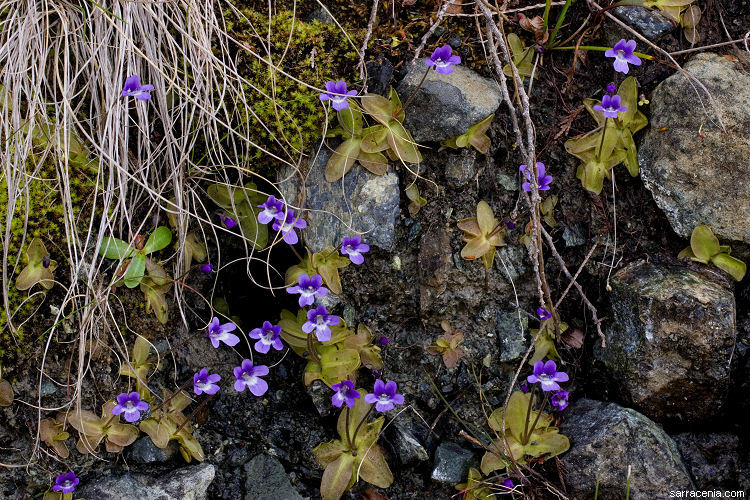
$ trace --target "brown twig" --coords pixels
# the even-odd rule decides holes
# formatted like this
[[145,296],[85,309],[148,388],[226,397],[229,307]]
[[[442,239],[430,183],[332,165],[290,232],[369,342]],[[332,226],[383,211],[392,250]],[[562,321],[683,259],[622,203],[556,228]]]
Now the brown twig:
[[373,4],[371,12],[365,37],[359,52],[360,60],[357,67],[359,69],[360,79],[363,81],[364,89],[363,93],[367,88],[367,83],[365,79],[366,75],[365,68],[365,56],[367,45],[372,34],[373,26],[377,16],[377,11],[379,3],[379,0],[373,0]]
[[551,237],[547,231],[542,227],[542,232],[550,247],[552,253],[560,265],[563,272],[571,281],[571,282],[576,288],[583,301],[591,313],[597,329],[597,332],[602,342],[602,348],[606,347],[606,341],[605,336],[601,329],[600,325],[601,321],[598,317],[596,308],[589,300],[581,287],[570,273],[563,259],[558,252],[555,247]]

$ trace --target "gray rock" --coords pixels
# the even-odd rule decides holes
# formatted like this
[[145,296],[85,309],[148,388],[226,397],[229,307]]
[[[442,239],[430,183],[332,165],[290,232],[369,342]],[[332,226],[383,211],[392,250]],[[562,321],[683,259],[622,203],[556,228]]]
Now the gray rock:
[[[306,245],[314,252],[321,251],[330,245],[338,246],[344,236],[351,236],[357,232],[364,233],[363,240],[372,246],[392,251],[395,244],[395,227],[399,212],[399,194],[398,177],[392,170],[382,176],[374,176],[357,164],[345,177],[342,187],[342,182],[328,183],[324,176],[325,166],[332,152],[324,148],[312,164],[306,183],[305,201],[307,228],[303,232]],[[298,182],[296,178],[291,178],[280,183],[280,188],[285,198],[291,203],[298,197]]]
[[[664,81],[655,89],[651,98],[651,114],[650,127],[644,138],[638,154],[641,174],[645,185],[651,192],[657,204],[665,213],[675,232],[684,237],[689,237],[695,227],[702,224],[709,225],[720,240],[739,240],[750,243],[750,164],[747,160],[750,155],[750,76],[726,58],[710,53],[702,53],[693,57],[683,68],[703,83],[714,98],[713,104],[696,84],[680,73],[676,73]],[[720,116],[727,132],[722,131],[716,115]],[[698,135],[701,124],[704,138]]]
[[674,30],[677,25],[667,17],[663,15],[656,9],[649,9],[639,6],[621,6],[613,9],[613,13],[624,22],[641,33],[647,38],[653,41]]
[[290,479],[283,466],[276,458],[260,453],[244,466],[245,476],[245,500],[299,500],[303,498],[291,483]]
[[145,436],[135,441],[132,446],[128,447],[131,461],[142,464],[166,462],[170,459],[180,450],[174,441],[170,441],[165,449],[161,449],[155,446],[149,437]]
[[741,445],[738,436],[726,433],[684,433],[673,436],[682,458],[699,490],[728,490],[747,489],[750,478],[750,470],[743,466],[740,455]]
[[306,387],[306,390],[319,414],[324,417],[332,414],[335,408],[331,405],[331,398],[332,394],[330,389],[320,380],[315,380],[311,385]]
[[[406,111],[404,124],[417,142],[437,142],[455,137],[464,133],[472,126],[496,111],[500,105],[502,97],[499,85],[494,81],[480,76],[473,71],[462,66],[454,66],[454,71],[446,75],[431,71]],[[414,64],[405,77],[398,85],[398,94],[405,102],[415,91],[426,70],[425,64]]]
[[570,438],[571,449],[560,457],[567,473],[566,484],[571,497],[580,500],[594,499],[595,486],[598,475],[600,499],[615,500],[625,499],[627,468],[631,465],[630,500],[651,500],[668,498],[669,491],[695,489],[674,442],[660,426],[634,410],[611,403],[582,399],[572,404],[566,411],[560,432]]
[[436,450],[433,470],[431,476],[433,480],[443,483],[454,484],[459,483],[465,479],[472,462],[475,458],[473,452],[465,449],[453,442],[442,442]]
[[186,466],[160,475],[139,474],[127,472],[114,474],[110,476],[98,477],[94,480],[84,485],[76,491],[76,497],[91,499],[123,500],[127,499],[150,500],[205,500],[207,496],[207,490],[215,475],[215,469],[213,465],[206,463],[196,465]]
[[409,466],[430,459],[427,451],[417,436],[418,432],[416,428],[418,424],[410,418],[404,418],[405,413],[398,419],[394,420],[389,434],[395,450],[401,464],[405,466]]
[[474,177],[476,170],[475,166],[477,153],[474,149],[462,149],[457,152],[448,152],[444,151],[441,155],[441,162],[444,166],[445,175],[449,185],[456,188],[464,186]]
[[565,227],[563,231],[563,240],[565,241],[566,247],[572,247],[584,245],[587,241],[587,238],[585,230],[585,225],[582,223],[575,223]]
[[40,396],[46,396],[54,394],[57,392],[57,386],[52,381],[46,380],[41,383],[40,390]]
[[682,267],[636,261],[617,273],[611,281],[611,317],[606,329],[607,347],[603,349],[597,344],[593,355],[606,366],[606,376],[627,405],[632,406],[651,418],[660,422],[695,423],[708,420],[721,413],[728,396],[731,359],[736,340],[735,319],[735,300],[732,292],[720,282]]
[[496,328],[502,349],[499,358],[499,362],[511,362],[520,358],[528,347],[527,342],[523,335],[523,331],[528,331],[528,317],[524,314],[520,314],[520,324],[518,311],[512,310],[499,310],[497,313]]
[[503,278],[507,280],[509,278],[515,282],[528,271],[525,262],[527,253],[526,248],[522,245],[511,245],[513,244],[496,249],[495,266],[500,272]]

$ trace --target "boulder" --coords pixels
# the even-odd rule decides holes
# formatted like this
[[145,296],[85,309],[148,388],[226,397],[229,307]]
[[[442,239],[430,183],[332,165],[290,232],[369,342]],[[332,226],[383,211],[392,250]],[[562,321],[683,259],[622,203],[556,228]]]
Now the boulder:
[[[399,195],[398,176],[392,170],[381,176],[375,176],[356,164],[344,178],[343,182],[328,183],[324,178],[325,166],[332,152],[324,147],[311,163],[310,172],[306,179],[305,206],[304,218],[308,227],[302,231],[305,243],[312,252],[318,252],[331,245],[339,247],[343,237],[361,233],[363,240],[370,245],[391,251],[395,245],[395,228],[399,212]],[[279,186],[287,201],[292,204],[298,199],[299,189],[298,178],[283,176]]]
[[[651,113],[650,126],[644,137],[638,153],[641,175],[645,185],[667,217],[673,229],[687,239],[695,227],[702,224],[709,225],[720,240],[739,240],[750,244],[750,164],[747,160],[750,155],[750,76],[727,58],[711,53],[702,53],[695,56],[684,66],[685,70],[702,82],[713,97],[713,102],[696,83],[681,73],[676,73],[658,85],[651,97]],[[720,118],[726,130],[721,130]]]
[[682,457],[696,485],[699,490],[746,490],[750,484],[750,471],[743,462],[740,454],[741,446],[738,436],[727,433],[683,433],[673,436]]
[[566,485],[571,497],[580,500],[589,500],[594,498],[598,478],[599,499],[622,500],[626,498],[627,471],[630,466],[630,500],[659,500],[669,498],[670,491],[695,489],[674,442],[659,425],[634,410],[612,403],[583,399],[572,404],[565,410],[560,432],[570,438],[571,449],[560,457],[565,470],[567,470]]
[[719,280],[683,267],[656,264],[640,260],[630,264],[612,277],[611,309],[605,330],[607,348],[595,346],[594,357],[604,365],[603,377],[610,382],[610,388],[627,406],[632,406],[656,421],[675,423],[698,423],[714,418],[721,413],[727,400],[730,381],[730,364],[736,340],[735,315],[735,301],[732,291]]
[[472,126],[496,111],[502,102],[501,89],[495,81],[485,78],[463,66],[453,66],[454,70],[449,74],[440,74],[433,70],[429,72],[421,87],[417,90],[427,68],[423,63],[419,61],[411,66],[406,76],[398,85],[397,89],[401,100],[405,103],[416,91],[416,94],[406,110],[404,124],[417,142],[437,142],[456,137],[464,133]]

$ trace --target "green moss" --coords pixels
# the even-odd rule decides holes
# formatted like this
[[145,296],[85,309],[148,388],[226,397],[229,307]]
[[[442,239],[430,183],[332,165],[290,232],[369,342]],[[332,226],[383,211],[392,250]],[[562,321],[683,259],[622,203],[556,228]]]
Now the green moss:
[[[31,318],[44,298],[40,293],[29,299],[28,291],[18,291],[15,286],[15,278],[25,266],[24,252],[33,238],[41,238],[53,258],[58,262],[57,279],[65,278],[65,269],[68,259],[65,253],[66,245],[66,235],[64,221],[64,209],[61,199],[59,174],[52,160],[48,158],[43,164],[37,165],[33,156],[26,164],[26,173],[21,182],[28,183],[19,187],[20,196],[15,200],[15,208],[10,221],[10,237],[7,243],[9,249],[6,269],[8,281],[3,291],[7,296],[13,324],[17,329],[12,339],[5,308],[0,304],[0,329],[3,341],[0,347],[0,356],[13,353],[28,354],[48,327],[49,316],[44,309]],[[78,219],[95,185],[83,168],[71,161],[67,175],[69,183],[74,217]],[[9,196],[7,181],[3,175],[0,179],[0,227],[6,228]],[[0,249],[5,243],[5,231],[0,233]],[[54,287],[50,293],[59,292],[59,287]],[[20,248],[23,240],[24,248]]]
[[[247,52],[241,52],[239,62],[240,72],[256,89],[246,85],[245,91],[252,110],[258,118],[249,117],[250,128],[254,131],[251,140],[283,158],[285,150],[295,158],[302,148],[306,154],[320,138],[325,120],[324,108],[319,99],[319,93],[274,70]],[[283,11],[270,18],[270,49],[272,61],[282,71],[307,84],[322,88],[328,80],[345,79],[351,86],[356,75],[355,67],[359,56],[342,31],[335,25],[317,21],[305,22],[293,17],[291,12]],[[268,54],[263,44],[269,30],[269,19],[267,15],[245,8],[242,12],[248,20],[234,18],[229,24],[230,32],[260,56],[266,58]],[[257,149],[251,159],[259,159],[265,155]],[[264,38],[263,43],[255,36],[256,31]],[[264,123],[271,132],[264,129],[259,122]],[[231,17],[230,12],[225,12],[227,18]]]

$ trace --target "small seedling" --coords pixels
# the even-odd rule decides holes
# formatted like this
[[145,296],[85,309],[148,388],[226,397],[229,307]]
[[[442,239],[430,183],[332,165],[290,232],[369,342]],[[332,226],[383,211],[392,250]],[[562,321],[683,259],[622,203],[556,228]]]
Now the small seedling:
[[436,340],[434,344],[425,349],[427,353],[435,355],[441,355],[446,368],[450,370],[456,367],[459,360],[466,355],[465,351],[460,345],[464,340],[464,334],[459,330],[453,329],[448,321],[442,321],[441,326],[444,331],[444,335]]
[[442,145],[455,149],[462,148],[466,148],[470,146],[474,147],[477,151],[485,155],[489,153],[489,148],[491,144],[490,139],[486,133],[490,126],[494,117],[493,113],[481,121],[472,126],[463,134],[453,139],[443,141]]
[[461,251],[462,258],[469,260],[481,258],[486,269],[490,269],[493,265],[496,248],[505,245],[504,239],[505,229],[494,216],[492,209],[485,201],[479,201],[476,210],[476,217],[464,219],[458,222],[458,228],[464,232],[463,240],[467,243]]
[[25,253],[27,264],[16,279],[16,288],[21,291],[29,289],[38,283],[47,290],[51,289],[54,284],[54,273],[57,267],[57,262],[50,259],[50,255],[41,239],[35,237],[29,245]]

